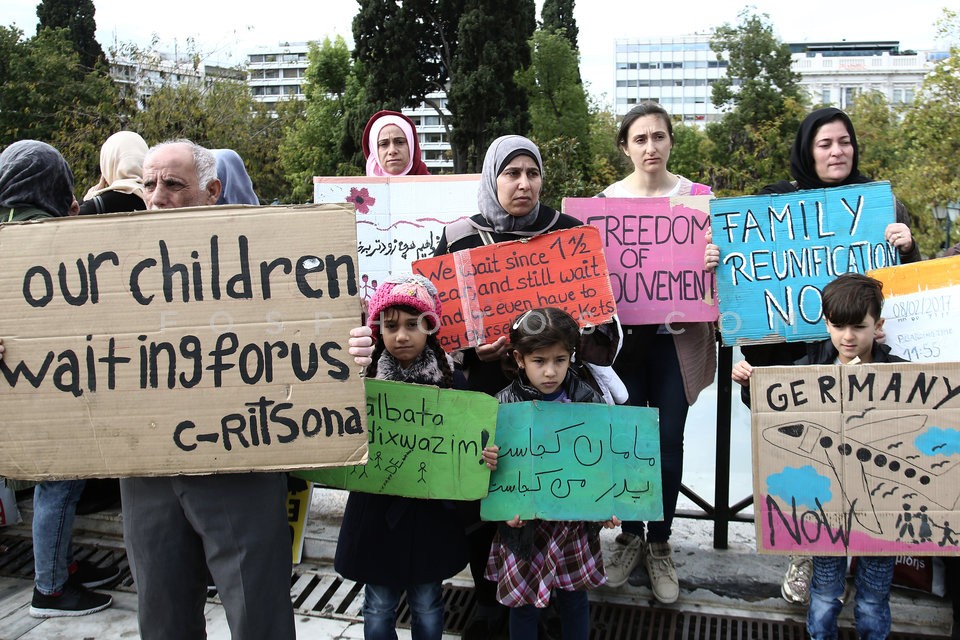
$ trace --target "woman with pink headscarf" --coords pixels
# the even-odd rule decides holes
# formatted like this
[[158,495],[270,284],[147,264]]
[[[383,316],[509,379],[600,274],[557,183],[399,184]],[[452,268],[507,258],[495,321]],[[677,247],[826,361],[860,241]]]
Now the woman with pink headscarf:
[[366,161],[366,176],[376,176],[429,175],[429,170],[423,162],[415,125],[407,116],[395,111],[382,110],[373,115],[366,125],[362,139],[362,148]]

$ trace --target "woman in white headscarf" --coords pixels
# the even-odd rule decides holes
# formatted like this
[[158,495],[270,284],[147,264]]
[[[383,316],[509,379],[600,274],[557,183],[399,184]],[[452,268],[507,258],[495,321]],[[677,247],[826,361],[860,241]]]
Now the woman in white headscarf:
[[[479,213],[472,217],[447,224],[433,255],[440,255],[500,242],[527,239],[547,232],[576,227],[582,224],[579,220],[556,211],[539,201],[543,180],[543,164],[539,150],[533,142],[519,135],[501,136],[492,142],[485,155],[478,194]],[[472,503],[475,513],[467,509],[464,517],[474,523],[468,528],[470,551],[470,568],[474,579],[477,606],[464,631],[463,638],[494,638],[506,623],[508,610],[496,600],[497,584],[483,577],[497,523],[479,521],[479,501]],[[495,341],[464,352],[463,369],[468,372],[468,388],[494,396],[510,382],[503,373],[501,361],[508,353],[507,339],[502,337]]]
[[114,134],[107,139],[101,148],[100,159],[101,178],[97,184],[87,191],[80,206],[80,215],[90,215],[104,213],[137,211],[146,209],[143,197],[143,161],[148,149],[148,145],[139,134],[131,131],[122,131]]

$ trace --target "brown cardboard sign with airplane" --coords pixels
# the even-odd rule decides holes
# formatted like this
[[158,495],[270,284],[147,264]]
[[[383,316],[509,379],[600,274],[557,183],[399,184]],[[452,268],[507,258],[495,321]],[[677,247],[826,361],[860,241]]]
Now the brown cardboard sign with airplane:
[[756,368],[751,378],[754,484],[758,552],[775,554],[846,555],[957,555],[960,551],[960,365],[953,363],[903,363]]

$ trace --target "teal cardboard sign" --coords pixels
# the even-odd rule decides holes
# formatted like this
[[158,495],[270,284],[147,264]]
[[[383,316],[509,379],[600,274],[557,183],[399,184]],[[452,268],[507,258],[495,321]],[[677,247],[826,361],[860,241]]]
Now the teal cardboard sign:
[[327,486],[371,493],[435,499],[472,500],[482,498],[487,492],[490,472],[482,462],[482,448],[494,441],[498,405],[496,399],[483,393],[442,389],[435,387],[372,379],[365,380],[368,427],[368,459],[366,464],[295,472],[296,476]]
[[496,445],[500,448],[497,470],[491,474],[489,492],[480,505],[483,520],[506,521],[517,515],[522,519],[605,521],[615,515],[622,520],[657,520],[663,518],[658,411],[651,408],[580,403],[524,402],[499,405]]
[[715,199],[710,202],[712,237],[720,249],[720,263],[716,271],[720,313],[719,324],[725,345],[807,341],[827,338],[826,329],[822,319],[821,292],[824,286],[838,276],[850,272],[861,273],[898,264],[899,253],[884,240],[885,226],[895,221],[895,201],[888,182],[874,182],[826,189],[800,191],[786,194]]

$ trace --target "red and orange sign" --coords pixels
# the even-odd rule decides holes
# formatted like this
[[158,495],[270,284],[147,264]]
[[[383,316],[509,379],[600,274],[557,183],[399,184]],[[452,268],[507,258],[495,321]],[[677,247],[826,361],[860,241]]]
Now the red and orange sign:
[[617,311],[599,233],[595,227],[582,227],[549,233],[527,240],[494,244],[414,262],[414,271],[428,278],[437,286],[443,305],[439,338],[441,345],[448,351],[468,348],[495,341],[502,335],[508,335],[510,323],[520,314],[529,309],[552,306],[565,310],[583,326],[602,324],[610,320]]

